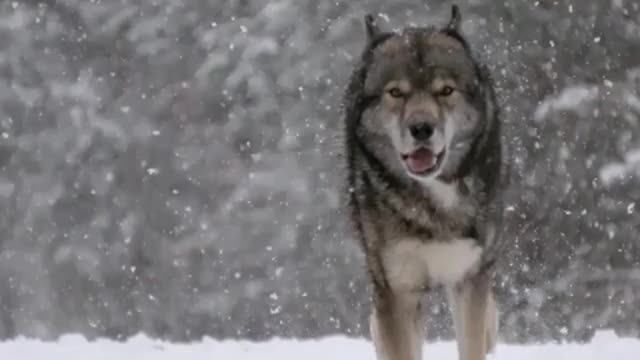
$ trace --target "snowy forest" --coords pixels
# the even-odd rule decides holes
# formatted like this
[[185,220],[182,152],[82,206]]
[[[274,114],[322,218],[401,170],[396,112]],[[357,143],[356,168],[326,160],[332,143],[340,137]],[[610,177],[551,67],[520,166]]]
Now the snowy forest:
[[[139,333],[175,341],[193,341],[205,337],[261,340],[276,337],[314,338],[332,334],[366,337],[369,297],[362,256],[350,232],[340,200],[341,181],[337,133],[342,118],[340,102],[349,75],[365,43],[364,13],[375,13],[390,30],[407,25],[443,25],[452,2],[446,1],[182,0],[7,0],[0,2],[0,340],[20,336],[54,339],[68,332],[122,340]],[[460,0],[464,33],[480,59],[492,70],[507,132],[513,184],[507,191],[508,232],[513,245],[500,261],[498,282],[502,341],[517,342],[589,339],[597,329],[612,328],[619,334],[640,337],[640,35],[640,2],[633,0]],[[426,332],[430,338],[451,338],[451,319],[442,293],[432,292]]]

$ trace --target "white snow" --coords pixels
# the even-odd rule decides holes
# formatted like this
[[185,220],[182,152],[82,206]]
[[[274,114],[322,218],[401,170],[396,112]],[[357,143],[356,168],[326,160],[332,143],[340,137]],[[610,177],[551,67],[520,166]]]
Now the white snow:
[[[327,359],[374,360],[373,348],[369,342],[359,339],[349,339],[342,337],[329,337],[316,340],[301,341],[280,339],[257,343],[246,341],[219,341],[208,339],[201,342],[186,344],[176,344],[152,340],[143,336],[137,336],[124,343],[107,340],[88,341],[77,335],[68,335],[55,342],[44,342],[22,338],[0,344],[0,359],[41,360],[73,360],[77,359],[106,360],[133,360],[143,359],[166,360],[267,360],[271,359],[284,360],[296,360],[302,358],[306,360]],[[495,353],[490,356],[488,360],[562,360],[569,359],[592,360],[636,360],[640,358],[640,339],[629,339],[619,338],[610,331],[603,331],[596,334],[591,343],[586,345],[572,344],[554,344],[519,346],[499,344]],[[425,343],[423,359],[454,360],[458,359],[453,342]]]
[[580,108],[585,103],[595,100],[599,95],[599,88],[594,86],[575,85],[577,86],[570,86],[565,88],[557,94],[546,97],[537,107],[534,114],[534,121],[541,121],[552,111],[575,110]]
[[631,175],[638,174],[640,171],[638,165],[640,165],[640,149],[633,149],[624,154],[624,162],[614,162],[604,165],[599,171],[599,178],[605,186],[609,186],[616,181],[621,180]]

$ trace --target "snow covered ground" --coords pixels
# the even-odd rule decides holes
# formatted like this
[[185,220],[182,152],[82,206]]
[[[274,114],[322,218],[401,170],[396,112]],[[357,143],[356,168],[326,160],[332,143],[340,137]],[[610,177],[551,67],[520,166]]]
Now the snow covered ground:
[[[282,360],[351,359],[373,359],[373,351],[370,344],[362,340],[332,337],[309,341],[277,340],[261,343],[253,343],[246,341],[226,341],[222,342],[211,340],[190,344],[174,344],[151,340],[140,335],[125,343],[121,343],[105,340],[90,342],[79,336],[72,335],[64,337],[57,342],[42,342],[21,338],[0,344],[0,359],[39,360],[73,360],[77,359],[106,360],[137,360],[142,359],[165,360],[228,360],[259,360],[278,359]],[[610,332],[599,332],[589,345],[566,344],[517,346],[507,345],[499,345],[495,354],[489,359],[520,360],[561,360],[568,359],[591,360],[636,360],[640,359],[640,339],[620,339]],[[454,343],[449,342],[426,344],[424,359],[457,360]]]

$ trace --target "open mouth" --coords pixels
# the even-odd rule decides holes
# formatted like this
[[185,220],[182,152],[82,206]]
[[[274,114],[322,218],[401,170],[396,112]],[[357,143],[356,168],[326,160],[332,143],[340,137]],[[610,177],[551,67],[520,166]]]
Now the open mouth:
[[401,156],[408,171],[413,174],[423,176],[428,175],[436,171],[442,162],[443,157],[444,159],[445,150],[443,149],[440,153],[436,154],[431,150],[423,147],[421,147],[408,154],[402,154]]

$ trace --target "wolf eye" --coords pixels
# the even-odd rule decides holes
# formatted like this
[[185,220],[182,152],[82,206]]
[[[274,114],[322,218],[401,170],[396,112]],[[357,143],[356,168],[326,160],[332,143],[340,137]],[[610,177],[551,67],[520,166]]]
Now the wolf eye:
[[445,86],[439,91],[438,95],[443,96],[448,96],[452,94],[454,90],[451,86]]
[[403,92],[397,87],[395,87],[388,90],[389,95],[390,95],[395,98],[399,98],[403,97]]

